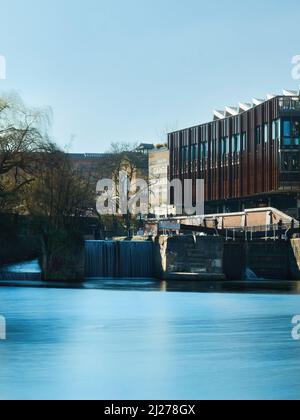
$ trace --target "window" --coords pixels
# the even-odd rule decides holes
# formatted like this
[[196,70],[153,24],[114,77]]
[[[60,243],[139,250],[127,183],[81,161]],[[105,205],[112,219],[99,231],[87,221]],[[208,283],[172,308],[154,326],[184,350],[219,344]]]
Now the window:
[[284,137],[291,137],[291,122],[289,121],[284,121]]
[[236,137],[236,150],[239,154],[241,151],[241,137],[242,136],[238,135]]
[[256,132],[255,141],[256,145],[260,145],[261,143],[261,126],[259,126],[256,128]]
[[299,170],[299,158],[298,154],[296,154],[288,152],[289,153],[282,153],[281,164],[281,170],[285,172],[298,172]]
[[247,147],[247,134],[245,131],[242,136],[242,150],[245,151]]
[[293,121],[292,124],[292,137],[297,138],[299,139],[300,135],[300,125],[299,121]]
[[269,137],[269,128],[268,124],[264,124],[264,139],[265,143],[268,143]]
[[224,137],[222,140],[222,154],[225,155],[229,154],[230,152],[230,144],[229,137]]
[[283,141],[283,147],[288,148],[298,148],[299,146],[300,132],[300,125],[299,121],[297,121],[290,119],[292,120],[284,120],[283,123],[283,136],[284,134]]
[[181,152],[182,154],[182,158],[181,162],[183,166],[188,160],[189,156],[189,151],[188,147],[184,146],[186,147],[183,147]]
[[202,146],[203,148],[203,157],[206,159],[208,155],[208,144],[206,141],[205,144],[204,142]]
[[185,162],[188,162],[189,160],[189,148],[187,147],[185,147]]
[[290,137],[284,137],[284,141],[283,142],[284,146],[292,146],[292,138]]
[[274,120],[272,124],[272,140],[275,141],[279,139],[280,139],[281,135],[280,134],[280,120]]
[[193,145],[192,146],[192,161],[195,161],[197,158],[197,145],[195,144]]
[[234,137],[233,135],[232,142],[233,152],[236,153],[240,153],[241,151],[241,136],[239,135],[235,135]]
[[236,137],[234,136],[232,136],[231,141],[232,152],[235,153],[236,149]]
[[182,148],[181,153],[181,163],[183,164],[185,160],[185,148]]
[[222,154],[225,155],[226,153],[226,138],[223,138],[222,141]]

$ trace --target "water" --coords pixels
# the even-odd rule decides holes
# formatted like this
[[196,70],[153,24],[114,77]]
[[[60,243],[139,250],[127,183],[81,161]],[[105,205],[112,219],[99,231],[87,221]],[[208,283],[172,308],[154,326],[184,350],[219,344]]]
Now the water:
[[153,242],[147,242],[125,241],[124,242],[110,241],[86,241],[85,248],[85,270],[87,278],[114,277],[141,278],[139,277],[149,278],[153,277]]
[[5,270],[6,272],[15,273],[39,273],[41,272],[41,268],[38,260],[32,260],[34,261],[25,262],[12,265],[6,267]]
[[27,288],[0,288],[0,314],[6,316],[8,328],[8,341],[0,341],[0,398],[5,399],[230,399],[300,399],[300,343],[291,339],[291,318],[300,312],[300,295],[279,295],[164,293],[147,291],[149,283],[145,283],[143,291],[47,289]]
[[0,280],[13,281],[41,281],[42,277],[41,267],[38,260],[34,260],[32,261],[24,262],[11,265],[5,267],[0,270]]
[[244,275],[244,279],[245,281],[250,280],[259,280],[259,279],[255,273],[251,269],[247,268],[246,269]]

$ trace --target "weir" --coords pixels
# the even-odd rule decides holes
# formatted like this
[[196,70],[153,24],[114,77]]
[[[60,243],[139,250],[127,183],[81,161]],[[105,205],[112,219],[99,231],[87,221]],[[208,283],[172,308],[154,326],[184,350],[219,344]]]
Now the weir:
[[85,276],[88,278],[150,278],[154,276],[154,246],[152,242],[132,241],[85,241]]
[[4,267],[0,272],[0,280],[3,281],[42,281],[42,272],[38,260],[33,260],[33,261],[16,264]]

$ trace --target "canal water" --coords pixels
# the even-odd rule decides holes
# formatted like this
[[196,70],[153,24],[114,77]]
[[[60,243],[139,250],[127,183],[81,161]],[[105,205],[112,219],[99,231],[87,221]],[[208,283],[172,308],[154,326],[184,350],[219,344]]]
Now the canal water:
[[152,291],[151,282],[140,280],[138,290],[122,290],[116,285],[105,290],[22,288],[13,288],[0,287],[0,315],[5,316],[7,323],[7,341],[0,341],[0,399],[300,399],[300,341],[292,341],[292,317],[300,312],[300,295],[285,295],[218,293],[205,294],[174,291],[170,293]]

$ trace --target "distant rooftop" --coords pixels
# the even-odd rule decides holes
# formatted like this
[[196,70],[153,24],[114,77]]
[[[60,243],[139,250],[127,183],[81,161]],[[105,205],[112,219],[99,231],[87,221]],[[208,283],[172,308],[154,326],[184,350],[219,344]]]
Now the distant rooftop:
[[291,90],[283,90],[283,94],[281,95],[272,94],[268,94],[266,99],[261,99],[253,98],[251,103],[239,103],[238,106],[226,106],[224,110],[214,110],[214,120],[219,120],[238,115],[264,103],[265,102],[270,100],[278,96],[290,97],[299,100],[300,92]]
[[150,143],[142,143],[135,149],[138,150],[151,150],[155,149],[155,148],[154,144]]
[[112,156],[108,153],[69,153],[68,156],[72,159],[99,159]]

